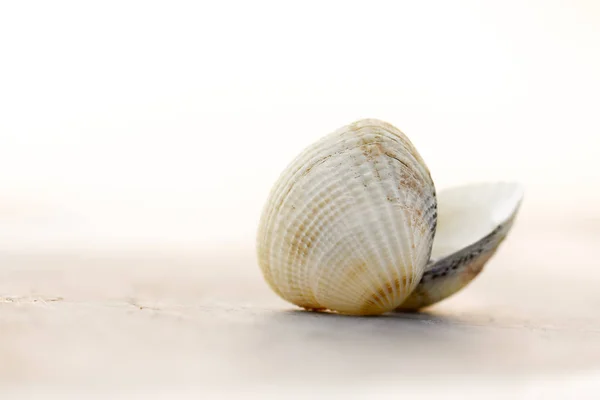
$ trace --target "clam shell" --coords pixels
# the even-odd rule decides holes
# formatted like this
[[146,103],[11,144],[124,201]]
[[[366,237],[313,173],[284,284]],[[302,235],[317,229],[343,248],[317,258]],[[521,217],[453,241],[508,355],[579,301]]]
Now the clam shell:
[[257,240],[258,262],[265,279],[273,290],[286,301],[307,309],[318,310],[324,309],[346,314],[380,314],[397,308],[415,288],[422,277],[431,253],[437,218],[437,206],[435,190],[428,168],[408,138],[398,129],[383,121],[368,119],[345,126],[326,136],[306,149],[285,169],[272,189],[260,219]]
[[438,195],[439,217],[437,230],[432,251],[432,258],[418,286],[404,303],[398,309],[402,311],[421,309],[443,300],[461,290],[476,278],[504,241],[512,227],[523,198],[524,190],[520,184],[508,182],[489,182],[461,186],[440,191]]

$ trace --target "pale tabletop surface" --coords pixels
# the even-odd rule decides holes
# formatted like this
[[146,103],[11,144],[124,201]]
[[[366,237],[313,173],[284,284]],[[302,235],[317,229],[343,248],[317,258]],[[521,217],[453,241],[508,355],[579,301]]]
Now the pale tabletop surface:
[[233,397],[314,398],[322,397],[375,398],[413,394],[462,398],[560,398],[563,390],[600,390],[600,280],[595,252],[599,234],[596,224],[584,220],[544,226],[523,216],[516,225],[509,239],[475,282],[459,294],[421,314],[392,314],[381,317],[359,318],[303,312],[277,298],[264,283],[257,266],[252,242],[223,244],[201,249],[152,246],[147,248],[41,249],[32,245],[4,249],[0,255],[0,388],[16,397],[48,398],[52,395],[121,398],[186,398],[203,394],[210,398]]

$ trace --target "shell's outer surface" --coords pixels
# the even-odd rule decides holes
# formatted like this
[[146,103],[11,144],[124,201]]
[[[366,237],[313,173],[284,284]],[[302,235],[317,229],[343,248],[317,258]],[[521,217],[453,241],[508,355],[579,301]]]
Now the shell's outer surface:
[[[430,262],[419,284],[398,310],[403,311],[417,310],[441,301],[461,290],[477,277],[505,240],[513,225],[523,197],[523,189],[519,184],[502,182],[470,185],[441,192],[439,197],[440,215],[438,230],[432,256],[437,259]],[[461,228],[454,224],[462,224]]]
[[257,238],[258,261],[264,276],[272,289],[285,300],[306,309],[335,311],[346,314],[365,315],[380,314],[397,308],[414,289],[420,280],[430,257],[437,220],[437,206],[435,190],[428,168],[408,138],[391,124],[369,118],[355,122],[326,136],[303,151],[281,175],[271,191],[260,220]]

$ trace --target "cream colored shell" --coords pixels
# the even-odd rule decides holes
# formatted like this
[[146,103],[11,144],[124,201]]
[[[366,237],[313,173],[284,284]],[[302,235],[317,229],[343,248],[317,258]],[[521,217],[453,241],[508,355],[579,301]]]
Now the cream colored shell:
[[471,283],[481,272],[490,259],[494,256],[509,233],[514,223],[523,198],[524,191],[520,184],[512,182],[485,182],[453,187],[438,192],[438,225],[432,250],[432,257],[420,283],[398,309],[400,311],[415,311],[435,304],[455,294]]
[[325,309],[347,314],[381,314],[398,308],[420,282],[430,257],[437,218],[437,207],[435,190],[428,168],[412,144],[402,132],[389,124],[378,120],[370,119],[359,121],[335,131],[307,148],[286,168],[272,189],[261,217],[257,238],[258,262],[266,280],[274,291],[285,300],[306,309]]

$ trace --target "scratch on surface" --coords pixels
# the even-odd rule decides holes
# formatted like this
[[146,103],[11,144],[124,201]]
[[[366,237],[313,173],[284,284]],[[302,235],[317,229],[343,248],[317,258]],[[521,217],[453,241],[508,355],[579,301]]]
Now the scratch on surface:
[[0,304],[33,304],[38,303],[46,305],[51,302],[56,302],[63,301],[65,298],[56,296],[54,297],[46,296],[0,296]]
[[141,310],[147,309],[149,310],[160,311],[162,310],[158,307],[152,307],[141,304],[137,299],[133,298],[129,298],[127,301],[127,303]]

